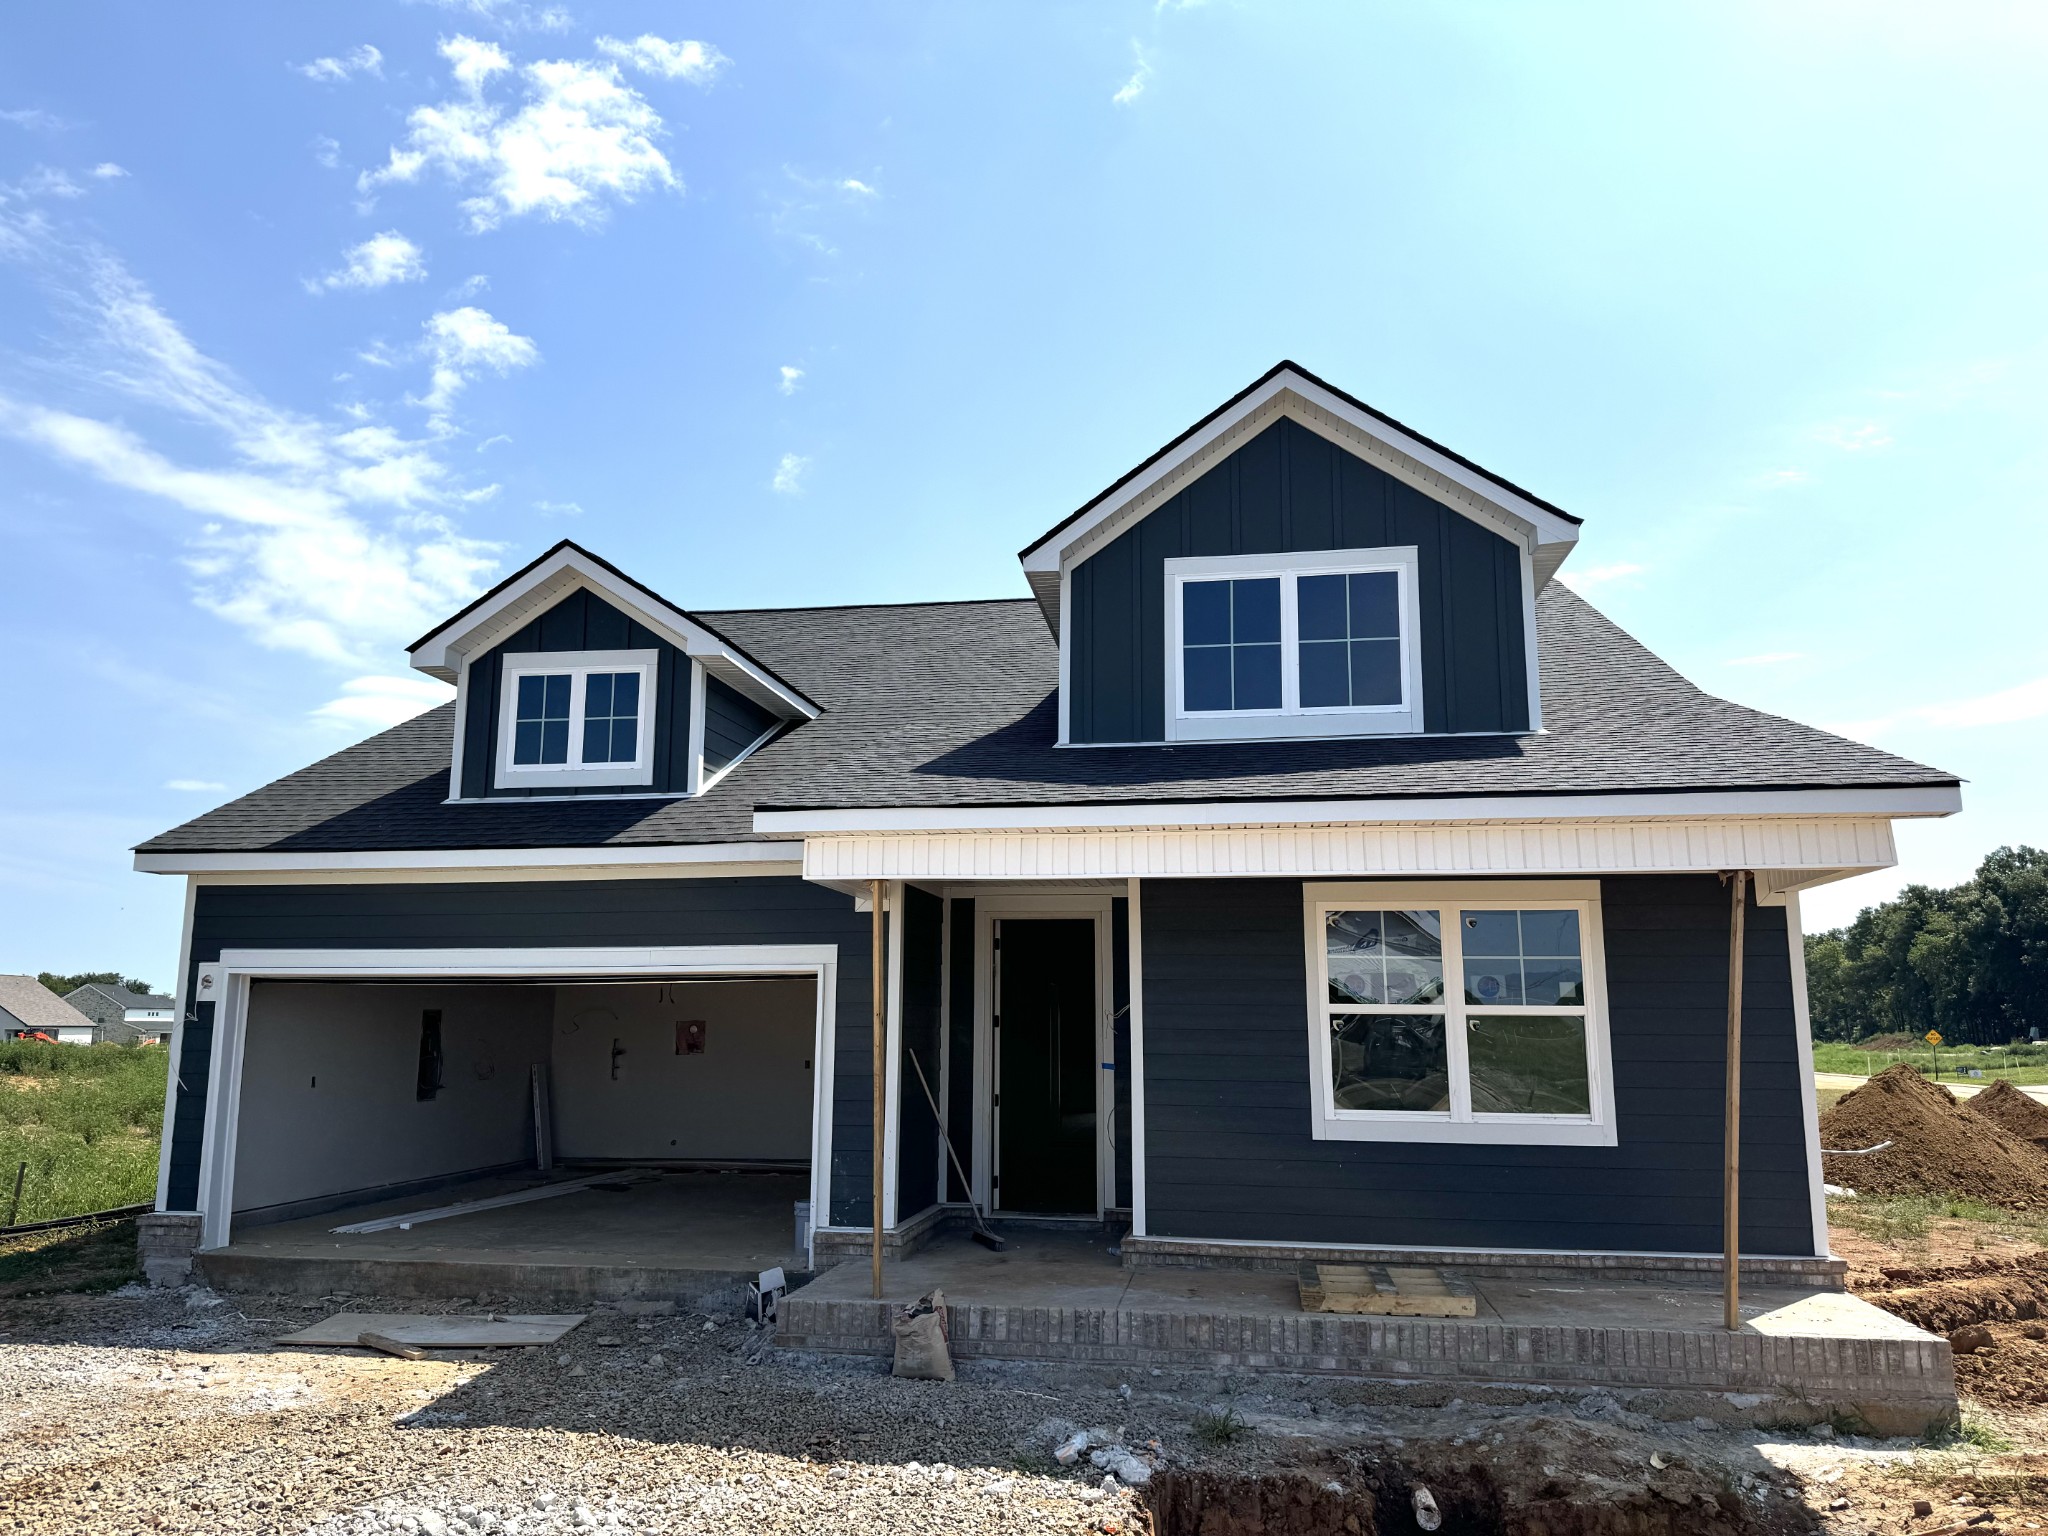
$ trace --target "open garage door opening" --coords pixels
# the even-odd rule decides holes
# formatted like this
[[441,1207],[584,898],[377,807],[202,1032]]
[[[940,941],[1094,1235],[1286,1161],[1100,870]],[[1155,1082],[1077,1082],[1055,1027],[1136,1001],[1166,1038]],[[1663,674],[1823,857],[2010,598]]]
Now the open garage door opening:
[[[362,1282],[429,1291],[466,1288],[458,1273],[530,1283],[543,1268],[550,1288],[597,1295],[622,1284],[574,1281],[571,1270],[627,1272],[624,1289],[656,1289],[652,1274],[751,1276],[771,1266],[803,1267],[818,1102],[819,978],[809,975],[704,975],[681,977],[250,979],[241,995],[227,1254],[249,1261],[382,1265]],[[391,1266],[458,1266],[437,1276]]]

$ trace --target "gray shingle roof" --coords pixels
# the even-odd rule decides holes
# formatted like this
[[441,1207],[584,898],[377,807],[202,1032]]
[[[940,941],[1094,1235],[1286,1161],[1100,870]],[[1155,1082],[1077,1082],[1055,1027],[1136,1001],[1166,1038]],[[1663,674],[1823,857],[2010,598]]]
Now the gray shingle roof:
[[7,1027],[25,1027],[47,1031],[63,1028],[77,1028],[94,1022],[42,984],[36,977],[27,975],[0,975],[0,1015],[0,1024],[15,1021]]
[[703,617],[823,705],[825,714],[771,742],[696,800],[585,800],[445,805],[454,706],[436,709],[146,842],[142,852],[287,851],[633,845],[752,840],[755,809],[1519,795],[1955,785],[1953,775],[1703,693],[1568,589],[1551,582],[1537,601],[1545,732],[1513,737],[1418,737],[1164,747],[1057,749],[1056,648],[1032,600],[711,613]]

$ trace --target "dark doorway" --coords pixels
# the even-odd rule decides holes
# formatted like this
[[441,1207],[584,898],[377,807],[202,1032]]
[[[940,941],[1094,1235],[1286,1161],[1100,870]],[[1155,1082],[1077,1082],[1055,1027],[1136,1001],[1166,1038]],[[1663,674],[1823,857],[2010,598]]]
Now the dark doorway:
[[995,922],[995,1208],[1015,1213],[1095,1215],[1097,1211],[1097,1002],[1095,924],[1089,919],[1008,919]]

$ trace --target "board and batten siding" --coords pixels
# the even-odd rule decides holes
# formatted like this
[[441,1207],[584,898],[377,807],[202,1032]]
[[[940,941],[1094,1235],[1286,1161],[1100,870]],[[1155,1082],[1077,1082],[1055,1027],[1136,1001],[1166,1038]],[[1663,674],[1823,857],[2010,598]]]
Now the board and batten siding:
[[[1150,1236],[1423,1247],[1677,1253],[1719,1253],[1728,912],[1727,889],[1712,875],[1612,877],[1601,882],[1618,1141],[1612,1149],[1316,1140],[1310,1134],[1302,885],[1294,880],[1155,880],[1144,885],[1146,1184]],[[1742,1249],[1752,1254],[1810,1256],[1815,1250],[1785,909],[1749,907],[1743,996]]]
[[1288,418],[1267,428],[1073,569],[1063,621],[1069,653],[1068,736],[1078,744],[1163,741],[1168,703],[1164,561],[1170,558],[1416,546],[1418,561],[1423,720],[1426,733],[1525,731],[1530,722],[1521,550],[1507,539],[1380,470]]
[[903,890],[903,934],[898,1075],[896,1219],[899,1223],[938,1203],[941,1147],[938,1122],[910,1059],[913,1051],[935,1098],[938,1092],[943,1005],[944,904],[941,898],[911,885]]
[[626,787],[633,793],[687,793],[689,782],[690,665],[683,651],[585,588],[577,590],[469,664],[466,676],[461,795],[466,799],[620,794],[620,787],[595,785],[497,787],[495,780],[502,703],[501,666],[505,654],[599,650],[654,650],[659,654],[654,698],[642,704],[653,709],[653,778],[651,784]]
[[[838,950],[832,1152],[832,1224],[866,1227],[871,1206],[870,925],[850,897],[789,875],[740,878],[501,882],[467,884],[201,885],[196,894],[186,996],[194,996],[197,966],[216,962],[224,949],[432,949],[611,946],[836,945]],[[196,1209],[215,1007],[201,1002],[185,1028],[176,1081],[166,1201],[171,1210]]]

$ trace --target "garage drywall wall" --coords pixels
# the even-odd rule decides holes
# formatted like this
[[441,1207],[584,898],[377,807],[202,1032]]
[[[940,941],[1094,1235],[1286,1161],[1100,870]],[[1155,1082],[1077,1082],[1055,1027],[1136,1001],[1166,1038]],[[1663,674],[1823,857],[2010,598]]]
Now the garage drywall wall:
[[[816,1007],[813,981],[776,979],[762,981],[557,987],[553,1047],[556,1149],[563,1158],[584,1158],[806,1163],[810,1156]],[[677,1026],[691,1020],[705,1024],[702,1054],[678,1054]],[[612,1074],[614,1041],[621,1047],[616,1080]]]
[[[530,1065],[547,1059],[554,997],[548,987],[256,983],[251,986],[236,1156],[234,1207],[236,1212],[531,1160]],[[430,1101],[416,1098],[422,1012],[441,1009],[444,1060],[443,1089]]]

